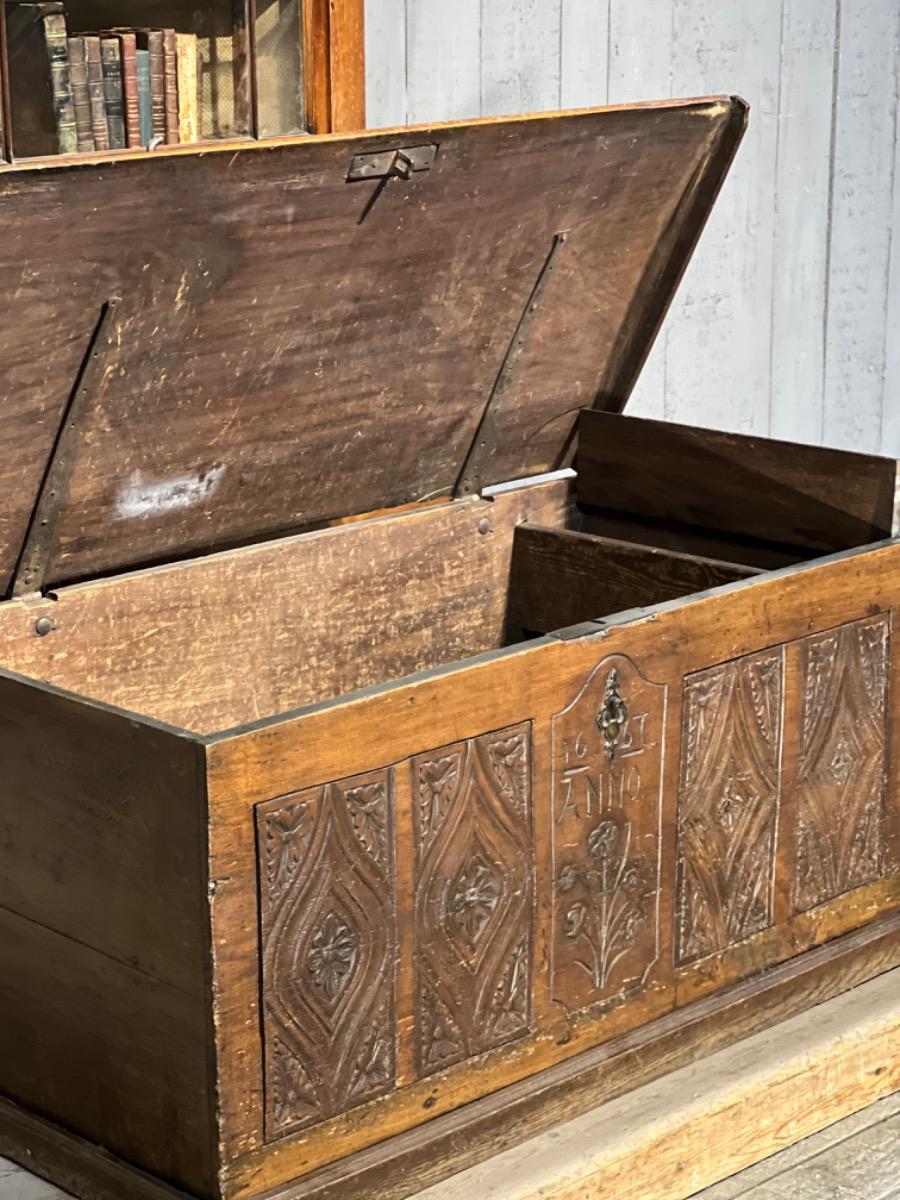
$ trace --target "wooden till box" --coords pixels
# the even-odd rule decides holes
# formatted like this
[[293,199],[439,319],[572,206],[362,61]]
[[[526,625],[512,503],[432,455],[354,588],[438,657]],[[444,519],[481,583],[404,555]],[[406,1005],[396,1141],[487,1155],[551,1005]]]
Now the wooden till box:
[[743,102],[717,98],[585,112],[0,170],[0,337],[3,365],[0,564],[8,599],[0,608],[0,1149],[88,1197],[397,1198],[487,1152],[900,962],[900,810],[890,760],[898,726],[897,640],[891,629],[900,594],[893,460],[684,428],[620,415],[744,129]]

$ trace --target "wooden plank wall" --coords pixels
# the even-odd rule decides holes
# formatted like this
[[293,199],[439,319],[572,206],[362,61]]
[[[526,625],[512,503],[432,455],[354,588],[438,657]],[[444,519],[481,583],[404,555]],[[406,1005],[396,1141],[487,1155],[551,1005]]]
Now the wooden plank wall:
[[436,119],[718,92],[738,92],[752,103],[751,126],[729,180],[635,394],[632,411],[642,415],[900,456],[900,5],[897,0],[527,0],[367,0],[369,124],[379,126]]

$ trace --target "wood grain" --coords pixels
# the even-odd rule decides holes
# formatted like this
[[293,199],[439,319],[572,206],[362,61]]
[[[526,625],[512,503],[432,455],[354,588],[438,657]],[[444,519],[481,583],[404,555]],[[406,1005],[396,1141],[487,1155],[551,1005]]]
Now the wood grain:
[[158,982],[138,969],[0,907],[0,943],[3,947],[3,976],[0,985],[0,1049],[4,1097],[95,1143],[100,1139],[108,1152],[201,1196],[213,1195],[216,1175],[213,1082],[211,1076],[209,1001],[166,983]]
[[[425,508],[390,518],[361,522],[218,555],[194,562],[58,590],[54,599],[0,605],[0,660],[19,672],[172,723],[204,731],[229,728],[498,647],[503,644],[508,576],[514,530],[520,521],[562,524],[568,505],[568,480],[499,493],[494,499]],[[34,633],[37,620],[50,620],[53,631],[42,638]],[[223,669],[223,656],[249,665],[246,670]]]
[[629,609],[644,607],[755,575],[758,569],[568,530],[542,528],[524,523],[515,530],[510,577],[507,638],[518,641],[523,632],[545,633]]
[[[218,987],[219,1058],[227,1104],[223,1109],[224,1138],[233,1156],[225,1171],[236,1196],[250,1195],[261,1174],[272,1187],[298,1171],[371,1145],[376,1134],[365,1106],[319,1127],[328,1142],[302,1132],[284,1140],[276,1163],[261,1150],[258,1100],[261,1085],[246,1022],[255,1002],[256,933],[245,916],[255,890],[255,848],[243,814],[259,800],[416,756],[441,728],[447,747],[481,735],[486,728],[511,727],[530,719],[534,727],[536,840],[538,845],[536,963],[545,964],[552,925],[551,895],[554,876],[546,856],[551,840],[548,724],[577,694],[596,667],[614,654],[630,657],[646,680],[667,685],[672,703],[666,730],[667,745],[678,744],[682,676],[860,618],[859,570],[866,565],[866,603],[892,608],[897,602],[895,561],[900,547],[891,544],[772,575],[741,581],[689,601],[672,601],[604,626],[587,626],[581,637],[541,639],[479,661],[432,674],[213,741],[209,748],[213,875],[228,875],[228,888],[215,890],[213,905]],[[889,876],[807,912],[791,917],[672,973],[671,916],[662,918],[660,973],[624,1003],[565,1014],[552,1001],[543,966],[535,977],[535,1034],[448,1069],[378,1101],[379,1134],[396,1132],[426,1115],[432,1119],[577,1052],[749,976],[874,919],[900,902],[899,879]],[[662,815],[662,912],[674,894],[675,820],[671,807]],[[669,797],[677,794],[677,755],[666,755]]]
[[774,1029],[758,1033],[744,1042],[600,1109],[421,1193],[421,1200],[457,1200],[474,1194],[487,1200],[609,1200],[613,1198],[679,1200],[892,1093],[900,1084],[900,1016],[896,1004],[897,973],[890,973]]
[[[546,1071],[538,1077],[439,1118],[277,1192],[275,1200],[403,1200],[417,1190],[573,1118],[636,1087],[786,1019],[900,965],[900,917],[891,917],[835,940],[749,982],[737,985],[688,1009],[653,1022],[627,1036]],[[149,1179],[98,1148],[6,1102],[0,1101],[0,1152],[37,1170],[84,1200],[182,1200],[183,1194]]]
[[[845,549],[892,535],[898,464],[892,459],[780,442],[598,412],[584,412],[579,425],[578,499],[587,505],[648,520],[666,522],[821,552]],[[641,472],[633,471],[634,462],[641,462]]]
[[[2,401],[10,420],[0,484],[10,500],[0,519],[0,580],[12,570],[56,429],[102,305],[118,296],[110,348],[86,404],[68,490],[49,555],[48,586],[296,529],[349,513],[367,512],[452,491],[527,300],[556,233],[568,231],[567,252],[546,288],[518,360],[516,383],[499,416],[501,435],[487,460],[485,484],[556,468],[566,448],[579,405],[622,406],[741,133],[745,109],[726,99],[381,134],[245,145],[226,153],[178,153],[30,169],[2,169],[5,221],[0,246],[8,331]],[[352,155],[408,145],[412,136],[441,144],[432,169],[391,180],[360,224],[378,181],[346,183]],[[42,354],[46,328],[58,330],[53,357]],[[470,197],[474,187],[485,200],[474,223]],[[77,260],[70,257],[72,222],[80,227]],[[162,254],[157,231],[167,221],[171,228]]]

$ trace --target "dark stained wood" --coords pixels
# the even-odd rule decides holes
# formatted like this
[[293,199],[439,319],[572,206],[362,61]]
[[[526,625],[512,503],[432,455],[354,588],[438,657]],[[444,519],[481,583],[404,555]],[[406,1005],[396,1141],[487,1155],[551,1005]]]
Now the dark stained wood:
[[203,747],[176,733],[10,677],[0,673],[0,756],[6,797],[0,808],[0,905],[195,996],[206,994],[204,976],[198,968],[208,950],[204,871],[206,824]]
[[[809,952],[757,978],[734,986],[681,1012],[667,1015],[605,1045],[549,1069],[537,1076],[359,1153],[296,1184],[276,1189],[271,1200],[403,1200],[436,1182],[667,1073],[821,1003],[900,965],[900,916],[894,914]],[[14,1159],[85,1200],[184,1200],[184,1194],[142,1177],[116,1158],[7,1102],[0,1101],[0,1155]]]
[[203,747],[168,731],[4,675],[0,675],[0,741],[5,793],[0,812],[0,908],[3,981],[0,985],[0,1084],[5,1095],[86,1136],[102,1137],[106,1147],[162,1176],[199,1188],[214,1176],[211,997],[208,978],[209,938],[205,878],[206,815]]
[[649,547],[580,532],[522,524],[515,531],[510,579],[507,638],[516,641],[524,633],[545,633],[634,608],[644,607],[756,575],[758,569],[687,554]]
[[[512,336],[555,234],[569,233],[519,356],[515,382],[495,417],[499,436],[483,472],[486,485],[554,468],[566,450],[577,408],[592,402],[618,359],[622,326],[636,320],[635,294],[673,225],[700,215],[682,202],[701,176],[724,169],[717,151],[733,138],[738,102],[720,99],[453,126],[191,153],[2,170],[6,219],[0,237],[0,349],[5,365],[0,404],[5,419],[0,489],[6,500],[0,520],[0,580],[9,578],[65,403],[102,305],[117,296],[112,346],[88,401],[47,575],[48,586],[452,491]],[[434,141],[440,146],[432,169],[389,182],[359,224],[378,181],[345,182],[352,155]]]
[[578,450],[578,501],[610,512],[690,526],[821,552],[841,550],[892,536],[898,463],[895,459],[676,425],[667,422],[585,411],[580,420]]
[[799,549],[745,539],[672,523],[659,523],[593,508],[579,504],[573,518],[573,526],[579,531],[647,547],[656,548],[732,564],[741,564],[761,571],[796,565],[809,560],[809,553]]
[[189,994],[169,984],[158,982],[137,968],[0,907],[0,944],[3,948],[3,971],[0,986],[0,1057],[4,1098],[45,1116],[67,1130],[101,1144],[112,1153],[202,1196],[211,1196],[216,1172],[213,1080],[211,1074],[209,999]]
[[[56,600],[18,601],[0,606],[0,662],[19,672],[177,725],[206,732],[242,724],[493,649],[503,644],[508,577],[514,530],[520,521],[563,524],[568,504],[568,480],[502,492],[493,499],[429,507],[382,519],[355,523],[178,565],[59,590]],[[50,620],[53,632],[36,637],[36,622]]]

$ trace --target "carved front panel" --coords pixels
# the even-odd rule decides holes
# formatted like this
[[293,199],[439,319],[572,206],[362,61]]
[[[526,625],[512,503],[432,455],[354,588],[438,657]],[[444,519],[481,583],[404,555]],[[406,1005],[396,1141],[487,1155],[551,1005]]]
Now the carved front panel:
[[269,1140],[298,1130],[392,1089],[395,1077],[394,1000],[395,922],[391,771],[384,770],[265,803],[257,809],[262,919],[266,1129]]
[[415,1018],[417,1071],[421,1077],[524,1034],[530,1026],[533,943],[533,852],[531,828],[531,729],[526,723],[419,756],[412,761],[415,844],[415,912],[414,945],[416,981]]
[[804,639],[800,644],[800,669],[802,677],[802,710],[796,790],[795,858],[791,896],[793,911],[804,911],[878,878],[883,857],[887,703],[890,622],[889,615],[880,615]]
[[624,996],[642,985],[658,956],[663,742],[666,710],[666,687],[646,681],[631,660],[617,654],[601,662],[572,703],[553,718],[553,908],[551,946],[552,997],[570,1010]]
[[684,684],[678,826],[678,868],[676,914],[676,962],[684,963],[715,953],[772,925],[781,770],[784,653],[780,647],[689,675]]

